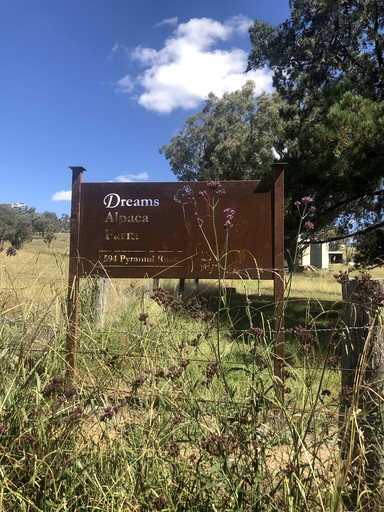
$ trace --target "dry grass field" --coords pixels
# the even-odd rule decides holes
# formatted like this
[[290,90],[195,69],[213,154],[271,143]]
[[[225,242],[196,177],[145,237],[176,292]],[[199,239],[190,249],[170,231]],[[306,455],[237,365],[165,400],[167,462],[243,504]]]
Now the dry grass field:
[[[160,290],[154,292],[152,280],[110,280],[104,318],[95,317],[95,288],[92,279],[81,282],[78,367],[75,382],[65,379],[66,301],[69,236],[60,233],[49,247],[37,238],[12,257],[0,252],[0,458],[0,510],[41,511],[190,511],[335,511],[348,510],[348,503],[354,502],[355,510],[372,510],[366,507],[378,498],[364,476],[365,455],[371,449],[362,442],[360,455],[340,460],[339,441],[343,450],[360,431],[358,402],[352,404],[346,425],[339,424],[340,390],[340,343],[342,328],[341,287],[333,275],[347,269],[338,265],[326,271],[286,275],[285,317],[287,329],[284,385],[274,375],[273,287],[271,282],[232,281],[224,284],[232,292],[224,295],[217,282],[203,281],[196,291],[189,282],[181,294],[177,281],[160,281]],[[382,269],[374,269],[372,276],[382,277]],[[280,401],[282,385],[285,392],[284,404]]]

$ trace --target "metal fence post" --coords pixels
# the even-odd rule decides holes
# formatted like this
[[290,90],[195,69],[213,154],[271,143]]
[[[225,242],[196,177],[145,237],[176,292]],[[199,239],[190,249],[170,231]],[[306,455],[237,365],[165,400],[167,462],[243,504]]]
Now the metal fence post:
[[70,245],[69,262],[68,288],[67,301],[67,322],[66,349],[66,379],[70,381],[74,379],[76,372],[78,336],[78,309],[79,287],[79,248],[80,226],[80,210],[82,177],[85,170],[83,167],[74,167],[69,167],[72,171],[72,188],[71,211]]

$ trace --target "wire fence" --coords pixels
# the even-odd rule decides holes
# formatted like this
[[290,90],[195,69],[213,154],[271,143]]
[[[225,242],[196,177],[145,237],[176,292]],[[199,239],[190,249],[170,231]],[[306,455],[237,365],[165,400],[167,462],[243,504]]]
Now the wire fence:
[[[225,329],[226,333],[234,342],[238,341],[245,350],[234,358],[230,356],[220,357],[220,365],[226,371],[236,367],[239,371],[246,370],[252,362],[251,354],[245,349],[257,346],[260,336],[267,340],[271,349],[276,336],[284,332],[286,339],[294,342],[303,335],[328,337],[332,340],[343,343],[351,334],[361,333],[361,337],[365,337],[371,326],[367,324],[362,326],[347,326],[338,320],[338,324],[332,328],[316,327],[312,324],[303,327],[282,329],[278,331],[271,326],[257,334],[250,329],[238,329],[231,327]],[[329,358],[322,357],[309,359],[302,364],[297,360],[282,358],[280,362],[283,370],[283,382],[277,383],[282,388],[287,399],[284,406],[290,414],[312,414],[315,409],[306,407],[298,407],[289,396],[291,391],[287,383],[291,377],[290,372],[328,372],[339,378],[338,391],[334,386],[332,392],[332,399],[326,400],[327,395],[321,395],[322,391],[329,393],[327,388],[318,391],[318,399],[316,408],[320,414],[334,418],[338,417],[342,392],[341,372],[355,372],[356,368],[344,366],[341,364],[340,351],[334,359],[331,349]],[[123,350],[114,347],[90,348],[86,346],[92,334],[79,330],[79,344],[76,355],[80,358],[97,359],[97,363],[108,364],[112,357],[114,362],[118,361],[129,369],[129,364],[133,368],[150,364],[156,367],[156,354],[151,361],[151,354],[140,354],[129,349]],[[140,341],[145,334],[122,329],[108,329],[98,328],[94,330],[96,335],[92,343],[100,339],[107,343],[110,338],[126,337],[132,340]],[[64,341],[63,331],[55,333],[53,328],[52,336],[59,340],[54,349],[56,354],[64,361],[67,351]],[[206,366],[217,363],[217,358],[191,355],[188,359],[188,364]],[[123,389],[119,387],[108,390],[112,393],[120,394],[131,399],[137,399],[137,391],[129,387],[130,382],[129,377],[126,382],[127,388]],[[32,343],[27,352],[35,354],[43,354],[50,348],[42,342],[39,347]],[[210,400],[203,398],[197,398],[198,402],[202,404],[228,404],[225,396]],[[166,366],[175,362],[177,355],[162,354],[162,364]],[[2,320],[10,325],[22,324],[24,320],[20,318],[9,318],[3,315]],[[0,341],[0,351],[5,352],[16,352],[18,347],[6,345]],[[240,406],[245,406],[246,402],[232,399],[231,403]],[[148,400],[152,396],[141,394],[143,400]],[[379,335],[380,325],[374,328],[376,335]],[[272,375],[273,363],[266,372]],[[302,386],[307,385],[302,378]],[[131,378],[135,378],[133,370]],[[260,372],[265,370],[260,367]]]
[[[364,326],[358,326],[338,328],[327,328],[317,329],[305,328],[298,334],[301,335],[303,331],[309,334],[328,333],[332,335],[338,334],[346,337],[351,332],[361,332],[362,336],[368,332],[371,326],[366,325]],[[93,355],[95,356],[112,355],[106,348],[96,349],[82,348],[81,337],[80,333],[79,346],[76,353],[79,355]],[[132,331],[122,330],[97,331],[97,335],[103,337],[103,336],[110,337],[124,335],[139,339],[143,336]],[[113,355],[119,357],[124,357],[141,360],[148,358],[147,355],[134,354],[128,350],[120,351],[113,350]],[[239,335],[246,335],[250,337],[254,336],[250,330],[241,329],[243,330],[231,330],[232,333]],[[223,365],[247,364],[239,360],[223,359],[221,361]],[[213,359],[197,358],[190,357],[189,362],[206,363],[211,363]],[[349,368],[331,365],[326,368],[335,371],[347,370],[352,371],[356,368]],[[28,348],[30,352],[42,353],[46,351],[48,347],[32,347]],[[0,350],[5,351],[15,351],[18,347],[0,344]],[[284,333],[295,337],[295,333],[294,329],[282,330]],[[66,353],[66,348],[64,346],[54,349],[59,353]],[[278,332],[274,330],[268,330],[269,337],[275,336]],[[379,326],[375,326],[373,331],[380,333],[382,328]],[[311,369],[320,370],[324,366],[315,366],[311,365]],[[302,369],[307,367],[301,366],[296,364],[293,368]],[[163,355],[164,358],[173,359],[169,356]],[[290,363],[290,367],[294,366]]]

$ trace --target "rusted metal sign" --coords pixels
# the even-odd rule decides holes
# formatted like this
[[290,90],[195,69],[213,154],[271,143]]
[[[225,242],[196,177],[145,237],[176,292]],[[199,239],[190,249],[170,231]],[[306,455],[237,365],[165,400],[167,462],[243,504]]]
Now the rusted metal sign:
[[[225,276],[229,278],[245,277],[271,279],[275,263],[274,249],[277,235],[274,221],[275,181],[227,181],[223,182],[121,183],[84,183],[81,187],[79,251],[80,260],[79,271],[81,277],[88,275],[106,275],[114,278],[122,277],[137,278],[150,277],[173,278],[216,278]],[[282,197],[279,201],[282,206]]]
[[165,278],[231,278],[274,279],[274,289],[276,342],[275,347],[275,372],[279,400],[283,403],[284,318],[282,309],[284,290],[283,255],[284,218],[283,211],[284,183],[283,172],[284,164],[273,164],[274,179],[257,181],[170,183],[82,183],[84,167],[72,167],[72,199],[68,291],[68,323],[66,345],[67,377],[70,381],[75,377],[77,352],[79,281],[81,277],[92,276],[136,278],[154,277]]

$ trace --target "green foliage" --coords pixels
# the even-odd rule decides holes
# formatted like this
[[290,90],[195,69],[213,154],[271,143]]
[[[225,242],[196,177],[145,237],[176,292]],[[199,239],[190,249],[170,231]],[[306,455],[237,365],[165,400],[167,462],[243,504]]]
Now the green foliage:
[[384,265],[384,230],[381,228],[376,230],[368,237],[357,237],[355,245],[356,253],[354,258],[356,262],[360,264],[365,266],[374,264],[377,265]]
[[59,220],[54,212],[44,211],[46,212],[35,214],[32,221],[33,226],[34,230],[40,233],[41,237],[50,248],[50,246],[55,237],[55,233],[62,230],[62,224],[61,219]]
[[22,248],[25,243],[31,241],[33,233],[39,233],[44,242],[50,247],[51,243],[56,237],[55,233],[69,231],[70,225],[70,218],[67,214],[63,214],[59,220],[58,216],[53,212],[46,211],[42,213],[37,213],[34,208],[28,208],[24,210],[17,209],[7,204],[2,204],[0,207],[0,244],[7,241],[16,249]]
[[267,64],[274,72],[274,85],[290,105],[301,106],[305,112],[307,105],[311,110],[314,105],[313,99],[322,97],[322,92],[327,86],[347,80],[349,88],[355,92],[370,96],[379,101],[383,99],[384,91],[383,40],[384,7],[382,2],[375,0],[290,0],[291,15],[288,20],[276,27],[257,20],[250,32],[252,48],[248,63],[251,68],[259,68]]
[[59,220],[60,230],[62,232],[69,232],[70,230],[70,216],[67,214],[62,214]]
[[1,204],[0,207],[0,243],[7,241],[16,249],[20,249],[24,243],[32,239],[32,226],[31,219],[27,212],[20,212],[5,204]]
[[282,123],[279,117],[279,101],[277,96],[270,98],[266,93],[256,98],[253,82],[248,82],[241,90],[231,93],[226,93],[221,99],[210,93],[202,111],[190,117],[178,135],[173,136],[169,145],[164,145],[160,150],[170,162],[171,168],[179,180],[194,181],[215,179],[224,180],[253,179],[259,178],[269,170],[274,158],[272,148],[280,150]]
[[34,215],[32,223],[35,231],[39,233],[43,239],[46,233],[52,233],[58,230],[59,226],[59,220],[55,213],[46,211],[42,213],[37,213]]
[[[291,14],[289,19],[276,27],[257,20],[250,32],[252,48],[249,58],[249,69],[260,68],[267,65],[273,70],[273,82],[284,103],[280,113],[285,122],[285,143],[287,151],[286,189],[288,202],[310,194],[316,198],[317,211],[314,220],[318,238],[322,237],[325,230],[340,223],[340,236],[351,234],[355,231],[382,225],[382,212],[379,207],[383,193],[382,171],[384,150],[383,125],[384,75],[384,2],[373,0],[290,0]],[[297,222],[292,206],[288,203],[286,228],[288,249],[294,247]]]
[[339,101],[331,106],[323,122],[315,127],[313,145],[314,143],[314,153],[319,155],[321,160],[329,160],[333,167],[329,172],[335,179],[334,188],[339,186],[338,180],[348,174],[350,193],[357,195],[360,187],[368,191],[374,191],[376,185],[382,176],[382,170],[384,163],[383,141],[384,135],[384,103],[379,103],[347,91]]
[[319,207],[314,217],[317,228],[320,232],[328,226],[332,226],[337,218],[340,233],[349,234],[351,223],[356,231],[381,222],[382,208],[382,180],[384,161],[383,141],[384,137],[384,103],[379,103],[347,91],[336,103],[330,107],[322,122],[315,125],[311,134],[306,137],[307,151],[307,157],[311,159],[305,174],[301,176],[301,188],[313,194]]

